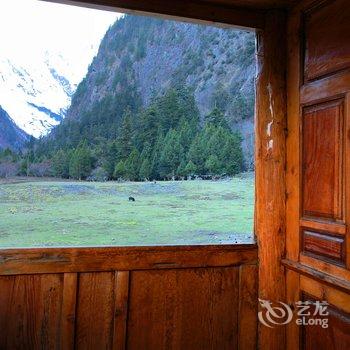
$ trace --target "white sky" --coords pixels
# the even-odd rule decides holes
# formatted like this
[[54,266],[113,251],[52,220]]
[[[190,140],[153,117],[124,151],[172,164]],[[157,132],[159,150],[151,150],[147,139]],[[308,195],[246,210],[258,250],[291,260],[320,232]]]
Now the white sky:
[[0,57],[13,59],[17,61],[20,59],[33,60],[37,57],[42,57],[43,52],[56,53],[62,54],[73,66],[75,65],[81,69],[91,62],[92,58],[97,52],[100,41],[108,28],[121,14],[66,5],[49,3],[44,1],[32,0],[0,0]]

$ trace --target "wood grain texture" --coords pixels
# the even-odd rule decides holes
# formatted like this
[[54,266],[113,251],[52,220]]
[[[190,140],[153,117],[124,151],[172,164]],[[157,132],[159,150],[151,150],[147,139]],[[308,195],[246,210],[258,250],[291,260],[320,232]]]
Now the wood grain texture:
[[303,183],[302,188],[302,199],[303,206],[302,211],[304,216],[323,218],[327,218],[333,220],[343,220],[343,155],[343,127],[344,129],[343,116],[344,104],[343,100],[336,100],[319,104],[304,108],[302,120],[302,179]]
[[[346,293],[350,293],[350,281],[342,278],[336,277],[332,274],[324,272],[320,270],[309,266],[303,263],[299,263],[288,259],[283,259],[282,264],[288,269],[292,271],[296,272],[301,275],[305,275],[323,283],[324,284],[346,292]],[[290,290],[289,293],[295,293],[296,291]],[[301,299],[296,299],[299,300]]]
[[350,47],[348,44],[350,41],[350,9],[348,0],[339,0],[335,1],[329,1],[320,6],[316,6],[305,13],[305,59],[304,68],[305,80],[311,80],[343,69],[350,68]]
[[[300,104],[299,106],[300,93],[299,89],[300,85],[300,65],[301,61],[300,56],[300,16],[300,9],[296,8],[289,13],[288,20],[288,31],[287,35],[288,39],[287,86],[287,127],[286,150],[286,255],[289,259],[298,260],[299,256],[299,244],[300,196],[301,171],[300,166],[300,152],[296,151],[300,149]],[[286,286],[293,290],[296,286]]]
[[[286,196],[285,177],[286,93],[285,79],[286,69],[286,25],[284,13],[277,11],[267,12],[265,29],[263,33],[259,33],[257,90],[256,97],[256,195],[256,232],[259,250],[259,298],[278,302],[285,299],[285,277],[283,267],[280,262],[285,250],[285,202]],[[285,339],[284,327],[269,328],[259,324],[259,347],[263,349],[284,349]]]
[[[286,180],[287,188],[286,218],[287,230],[286,258],[282,261],[287,270],[287,302],[292,303],[300,300],[301,293],[306,291],[321,300],[327,300],[343,310],[348,309],[350,286],[350,271],[329,261],[315,257],[303,252],[303,230],[338,236],[347,241],[349,216],[348,202],[350,192],[346,184],[350,169],[344,162],[349,153],[349,136],[348,127],[342,123],[347,121],[349,107],[347,97],[350,84],[350,73],[347,67],[338,65],[343,59],[339,53],[349,50],[348,40],[340,45],[344,37],[349,35],[349,31],[340,33],[339,38],[336,33],[342,30],[343,20],[335,20],[329,5],[333,8],[344,5],[346,1],[340,0],[328,1],[307,0],[299,2],[289,13],[288,24],[288,76],[287,80],[288,102],[287,172]],[[306,345],[300,342],[300,328],[291,322],[287,327],[287,350],[294,350],[302,348]],[[343,111],[330,110],[334,115],[329,117],[330,129],[326,124],[322,125],[322,107],[337,100],[344,104],[338,108]],[[308,162],[310,166],[307,176],[308,187],[305,191],[302,179],[305,175],[303,152],[297,152],[304,149],[302,143],[311,141],[308,145],[310,151]],[[313,112],[319,112],[319,120],[309,125],[310,134],[305,137],[302,126],[305,112],[310,112],[309,117],[311,122]],[[317,248],[309,241],[310,250],[325,248],[327,253],[329,247],[317,244]],[[308,214],[304,212],[305,199],[310,210]],[[323,345],[314,343],[312,349],[321,349]],[[338,112],[342,113],[343,121],[337,120],[339,116]],[[319,134],[318,128],[324,128],[323,135]],[[322,332],[317,336],[322,340]],[[347,8],[345,12],[350,11],[347,3]],[[325,20],[320,20],[323,15]],[[316,110],[312,111],[312,105]]]
[[61,309],[63,289],[63,275],[59,274],[48,274],[44,275],[8,276],[0,276],[0,349],[60,349],[60,335]]
[[302,233],[302,245],[304,253],[312,254],[321,259],[324,258],[328,259],[337,263],[344,264],[345,260],[345,244],[344,237],[322,234],[315,232],[304,230]]
[[115,315],[114,323],[113,350],[122,350],[126,348],[126,343],[127,321],[128,311],[129,289],[129,271],[116,271],[115,274],[115,304],[114,317]]
[[322,220],[317,221],[309,219],[301,219],[300,221],[300,225],[302,228],[324,232],[331,232],[338,235],[345,235],[346,233],[346,227],[345,223],[333,222],[326,222]]
[[313,296],[316,299],[321,300],[325,300],[329,303],[333,305],[344,312],[350,313],[350,294],[342,290],[336,288],[328,284],[324,284],[321,282],[309,277],[301,275],[300,278],[300,286],[301,292],[303,292]]
[[[295,303],[301,300],[300,294],[299,281],[300,277],[299,273],[290,269],[286,269],[286,283],[287,287],[286,296],[286,302],[290,305],[295,305]],[[300,328],[294,321],[296,317],[296,310],[294,310],[293,317],[293,321],[287,324],[286,329],[286,347],[285,345],[286,350],[292,350],[300,348]]]
[[316,258],[309,255],[305,255],[305,254],[301,252],[300,257],[300,263],[311,267],[321,272],[323,272],[333,276],[339,278],[350,281],[350,271],[343,266],[339,266],[324,260],[316,259]]
[[41,248],[19,249],[2,249],[0,255],[0,275],[28,274],[33,273],[83,272],[146,269],[181,268],[190,267],[208,267],[240,265],[246,263],[257,263],[257,248],[255,244],[246,244],[244,245],[176,246],[140,247],[107,247],[85,248]]
[[237,337],[238,321],[237,317],[239,290],[239,268],[198,269],[149,271],[137,271],[131,272],[127,349],[220,349],[237,349]]
[[346,238],[345,240],[346,244],[345,251],[346,267],[350,272],[350,203],[349,205],[350,197],[350,92],[348,92],[345,97],[345,115],[344,117],[345,129],[344,133],[345,137],[344,153],[345,163],[344,171],[345,175],[345,182],[344,186],[345,198],[345,204],[344,204],[346,228]]
[[309,82],[305,84],[300,87],[300,103],[303,105],[309,105],[316,102],[314,101],[320,102],[329,100],[330,97],[335,98],[343,98],[345,94],[349,91],[350,81],[350,71],[344,71],[324,78]]
[[75,329],[75,325],[76,317],[75,313],[76,309],[77,283],[77,273],[65,273],[63,280],[63,292],[61,313],[60,348],[65,350],[74,349]]
[[239,273],[239,298],[238,321],[238,348],[244,350],[253,350],[257,348],[257,328],[258,322],[257,318],[258,310],[258,269],[256,265],[241,265]]
[[82,273],[79,275],[77,305],[75,345],[76,349],[92,350],[97,349],[111,349],[113,344],[114,308],[115,303],[114,288],[115,284],[113,272],[100,272],[98,273]]
[[[320,318],[328,320],[328,328],[323,328],[320,326],[302,326],[302,334],[303,348],[306,350],[312,350],[316,349],[320,350],[339,349],[346,350],[350,348],[350,314],[342,312],[337,308],[331,305],[327,307],[328,316],[317,316]],[[316,302],[315,298],[303,293],[302,300],[314,303]],[[312,316],[317,311],[315,305],[311,303],[309,311]],[[305,318],[308,320],[313,317],[311,316]]]

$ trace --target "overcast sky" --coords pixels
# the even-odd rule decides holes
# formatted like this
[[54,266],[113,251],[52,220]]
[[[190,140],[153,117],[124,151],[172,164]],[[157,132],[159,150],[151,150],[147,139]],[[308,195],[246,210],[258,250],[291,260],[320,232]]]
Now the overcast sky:
[[32,0],[0,0],[0,58],[18,58],[39,55],[44,51],[55,52],[61,53],[69,60],[78,62],[82,60],[82,55],[85,62],[91,62],[92,57],[97,51],[100,41],[108,28],[121,14],[66,5],[49,3],[44,1]]

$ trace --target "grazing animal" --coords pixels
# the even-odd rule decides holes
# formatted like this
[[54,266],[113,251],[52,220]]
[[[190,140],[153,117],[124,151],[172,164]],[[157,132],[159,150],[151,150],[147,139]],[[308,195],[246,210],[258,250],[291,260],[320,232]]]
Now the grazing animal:
[[135,198],[130,196],[129,199],[129,201],[135,202]]

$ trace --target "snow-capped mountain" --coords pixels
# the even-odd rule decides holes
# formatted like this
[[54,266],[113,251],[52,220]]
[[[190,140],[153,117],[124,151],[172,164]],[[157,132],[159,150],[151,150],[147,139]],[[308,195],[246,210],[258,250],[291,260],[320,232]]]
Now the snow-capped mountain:
[[82,76],[71,67],[68,60],[58,53],[48,53],[46,50],[42,55],[35,57],[16,57],[0,58],[0,104],[7,112],[15,123],[23,130],[30,135],[37,137],[47,134],[53,126],[57,125],[65,116],[66,111],[70,104],[72,95]]
[[0,1],[0,32],[5,34],[0,36],[0,104],[17,126],[36,138],[45,135],[64,118],[71,101],[71,97],[77,86],[86,74],[88,66],[97,52],[101,40],[109,26],[118,18],[120,14],[34,0],[13,0],[9,1]]

